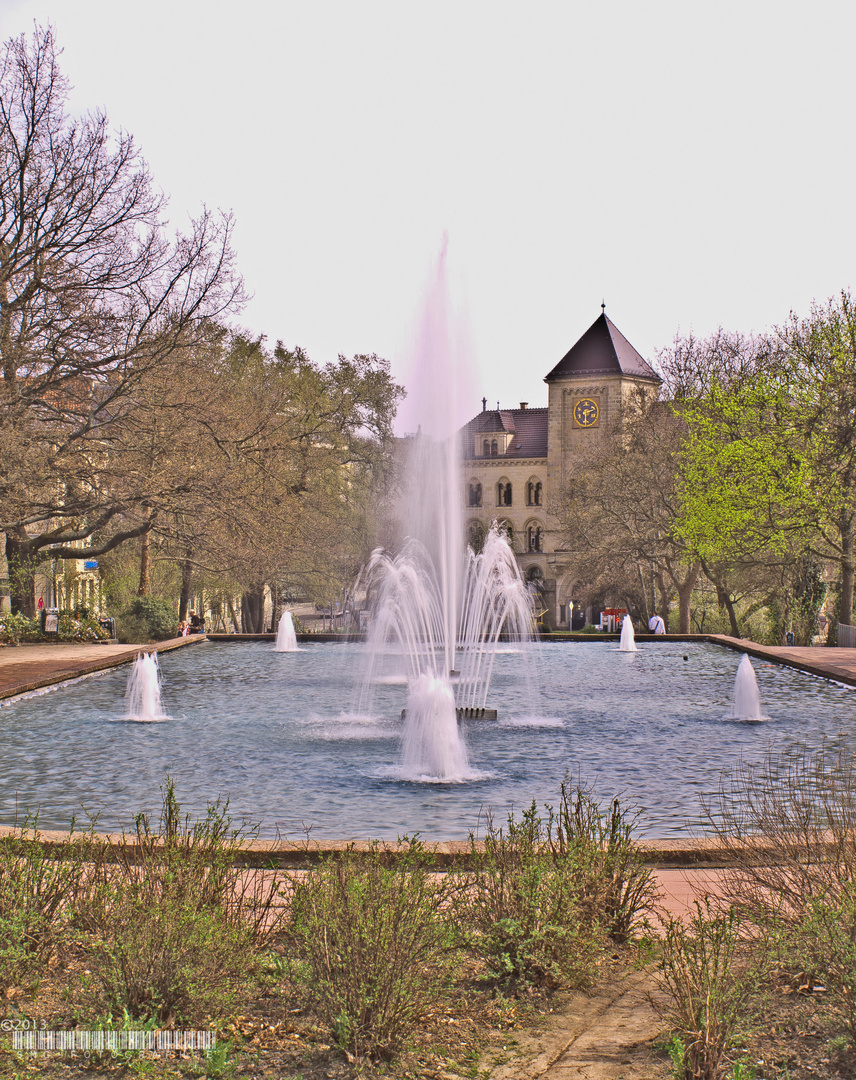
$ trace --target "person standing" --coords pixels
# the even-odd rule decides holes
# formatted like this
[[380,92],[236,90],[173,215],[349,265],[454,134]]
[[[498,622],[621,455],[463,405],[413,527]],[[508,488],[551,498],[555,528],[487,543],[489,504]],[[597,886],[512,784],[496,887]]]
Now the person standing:
[[663,635],[666,631],[664,621],[660,615],[654,614],[649,620],[648,626],[650,631],[656,635]]

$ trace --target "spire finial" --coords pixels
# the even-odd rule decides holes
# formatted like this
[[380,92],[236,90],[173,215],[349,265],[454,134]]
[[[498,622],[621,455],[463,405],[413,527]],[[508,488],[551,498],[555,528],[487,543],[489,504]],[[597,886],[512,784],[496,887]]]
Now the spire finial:
[[486,397],[482,397],[483,412],[486,412],[487,401]]
[[606,315],[605,314],[605,298],[602,302],[601,306],[602,308],[602,314]]

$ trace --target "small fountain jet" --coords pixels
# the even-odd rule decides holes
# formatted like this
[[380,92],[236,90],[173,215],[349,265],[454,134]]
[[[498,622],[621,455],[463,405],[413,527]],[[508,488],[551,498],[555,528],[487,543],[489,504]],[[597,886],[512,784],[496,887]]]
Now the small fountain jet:
[[636,652],[638,649],[635,643],[635,636],[631,619],[629,615],[625,615],[622,622],[622,627],[620,641],[619,650],[623,652]]
[[734,689],[734,699],[730,718],[744,720],[762,720],[760,693],[755,672],[752,664],[748,655],[744,653],[737,670]]
[[292,615],[290,611],[284,611],[279,622],[275,644],[275,651],[280,652],[290,652],[299,651],[298,648]]
[[156,653],[140,653],[133,665],[128,680],[125,699],[126,707],[126,717],[131,720],[146,722],[169,719],[162,707],[159,670]]

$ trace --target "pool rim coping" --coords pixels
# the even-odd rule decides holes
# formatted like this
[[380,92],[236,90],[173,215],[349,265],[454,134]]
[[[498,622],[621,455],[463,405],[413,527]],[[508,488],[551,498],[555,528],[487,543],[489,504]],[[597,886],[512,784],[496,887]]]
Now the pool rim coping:
[[[740,639],[721,634],[665,635],[638,635],[635,639],[645,643],[676,642],[713,644],[821,678],[842,685],[856,687],[856,650],[841,650],[853,653],[854,667],[853,673],[832,669],[832,655],[826,663],[822,662],[823,653],[830,654],[824,646],[811,647],[818,654],[817,661],[803,657],[808,647],[768,646],[758,644],[748,639]],[[104,656],[92,662],[71,661],[61,670],[36,679],[0,689],[0,701],[63,683],[71,682],[80,677],[134,662],[141,653],[164,652],[209,641],[220,643],[275,641],[274,634],[240,635],[201,634],[127,647],[128,651],[119,655]],[[612,642],[620,640],[617,634],[567,636],[549,635],[540,637],[537,641],[566,644]],[[350,643],[344,635],[328,634],[300,634],[297,639],[302,643]],[[81,643],[80,648],[97,650],[98,643]],[[27,646],[6,646],[13,650]],[[361,640],[351,637],[350,642]]]

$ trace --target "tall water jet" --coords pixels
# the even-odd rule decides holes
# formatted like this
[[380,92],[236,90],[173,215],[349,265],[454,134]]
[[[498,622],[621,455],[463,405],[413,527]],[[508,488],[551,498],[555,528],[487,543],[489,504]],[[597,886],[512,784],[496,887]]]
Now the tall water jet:
[[298,648],[292,613],[286,610],[282,615],[278,625],[277,636],[275,642],[275,651],[280,652],[287,652],[298,651]]
[[[368,664],[359,708],[370,712],[373,686],[379,667],[393,650],[404,661],[409,685],[401,755],[402,774],[411,778],[461,779],[467,768],[467,750],[457,724],[456,709],[485,706],[495,647],[501,635],[524,638],[531,634],[532,603],[506,540],[493,528],[482,552],[466,554],[463,532],[459,442],[461,381],[468,367],[460,354],[460,336],[451,333],[444,243],[414,348],[414,368],[403,413],[413,435],[402,442],[405,470],[400,518],[407,535],[398,555],[376,551],[368,567],[368,588],[375,598],[367,648]],[[454,688],[450,675],[456,671]]]
[[128,680],[125,697],[126,715],[128,719],[140,721],[154,721],[168,718],[163,709],[161,697],[160,677],[156,653],[140,653],[133,665]]
[[629,615],[625,615],[622,622],[622,627],[620,641],[619,650],[623,652],[634,652],[638,651],[635,641],[635,636],[632,622]]
[[748,655],[744,653],[739,664],[735,680],[734,693],[734,699],[730,718],[746,720],[762,720],[760,693],[754,668]]

